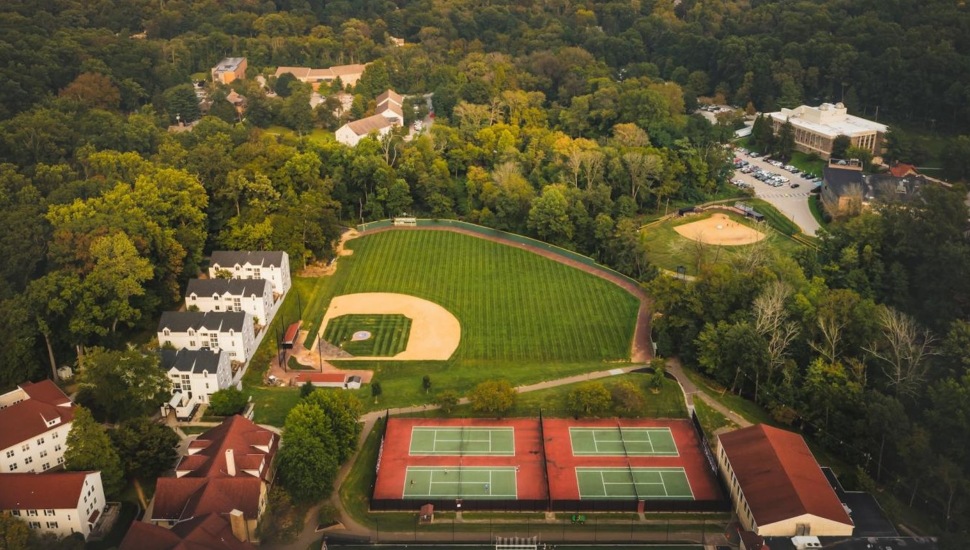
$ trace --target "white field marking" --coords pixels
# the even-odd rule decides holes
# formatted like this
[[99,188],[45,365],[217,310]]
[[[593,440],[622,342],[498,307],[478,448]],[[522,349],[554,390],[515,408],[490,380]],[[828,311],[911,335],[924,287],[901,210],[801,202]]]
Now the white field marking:
[[[439,444],[443,447],[450,443],[489,443],[489,451],[472,453],[463,453],[471,456],[514,456],[514,427],[464,427],[468,431],[485,433],[488,439],[464,439],[457,428],[424,426],[413,426],[412,431],[412,444],[409,450],[409,456],[430,456],[435,455],[456,456],[463,454],[459,451],[446,449],[438,450]],[[510,450],[493,451],[491,443],[493,439],[492,432],[512,433],[511,446]],[[431,450],[414,449],[414,435],[419,432],[432,432],[433,437]],[[439,438],[439,433],[444,436]],[[453,437],[458,434],[458,438]]]
[[[609,472],[628,472],[632,470],[634,474],[634,484],[638,486],[643,485],[662,485],[666,496],[670,497],[669,493],[666,489],[666,483],[663,477],[663,473],[679,473],[683,475],[691,491],[690,499],[694,500],[694,495],[684,468],[676,467],[640,468],[606,467],[601,468],[593,467],[576,467],[576,472],[577,486],[580,490],[580,499],[593,498],[617,498],[613,495],[605,494],[607,485],[619,485],[630,486],[630,482],[607,482],[604,477],[604,473]],[[599,474],[603,485],[604,495],[583,495],[579,481],[581,473]],[[636,473],[658,473],[661,477],[661,482],[648,482],[636,483]],[[664,498],[663,496],[657,495],[650,495],[655,498]],[[677,498],[681,495],[676,495],[672,498]]]
[[[625,441],[621,432],[620,439],[611,439],[606,436],[618,434],[607,428],[570,427],[570,441],[574,456],[622,456],[626,455],[633,456],[679,457],[680,455],[671,431],[669,427],[633,427],[621,428],[622,430],[631,431],[635,434],[647,434],[648,439],[644,440],[635,439],[631,441]],[[608,443],[650,443],[651,447],[650,451],[627,450],[626,452],[600,452],[597,442]],[[577,452],[573,444],[573,432],[591,432],[594,443],[594,452],[584,451]],[[657,452],[652,441],[653,432],[666,432],[674,444],[674,452]]]

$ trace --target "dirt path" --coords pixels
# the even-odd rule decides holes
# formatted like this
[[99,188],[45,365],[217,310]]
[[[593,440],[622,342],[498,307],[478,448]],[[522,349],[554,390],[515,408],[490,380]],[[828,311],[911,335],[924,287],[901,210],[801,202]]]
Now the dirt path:
[[[525,250],[596,276],[616,284],[637,298],[640,302],[636,326],[632,343],[630,361],[636,363],[645,363],[653,359],[653,348],[651,338],[651,320],[652,310],[649,298],[640,286],[622,277],[595,268],[584,263],[561,256],[551,251],[527,244],[521,243],[497,236],[484,235],[464,229],[455,227],[386,227],[355,234],[353,237],[374,234],[387,231],[448,231],[478,238]],[[341,245],[346,241],[342,240]]]

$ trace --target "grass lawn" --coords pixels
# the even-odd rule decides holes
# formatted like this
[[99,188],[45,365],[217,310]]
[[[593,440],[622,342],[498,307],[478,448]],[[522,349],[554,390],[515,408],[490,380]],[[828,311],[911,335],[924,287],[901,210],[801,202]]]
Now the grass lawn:
[[254,402],[254,422],[261,424],[267,424],[282,427],[287,414],[300,400],[299,387],[250,387],[246,389]]
[[[641,238],[648,251],[648,258],[655,266],[671,271],[676,271],[678,266],[685,266],[687,275],[697,275],[699,265],[729,262],[739,255],[745,254],[753,245],[729,246],[701,245],[682,236],[673,229],[677,226],[702,220],[711,216],[712,212],[683,218],[674,218],[666,222],[646,228],[641,231]],[[770,245],[784,255],[788,255],[802,246],[765,228],[760,228],[763,232],[767,232]],[[745,200],[759,212],[763,212],[770,221],[769,212],[774,211],[781,219],[788,220],[776,210],[763,208],[762,201],[754,199]],[[734,221],[758,228],[754,222],[732,213],[725,213]]]
[[813,216],[820,226],[825,227],[830,223],[825,218],[823,214],[823,209],[820,197],[820,194],[812,194],[808,199],[810,211]]
[[[330,319],[323,337],[327,342],[340,347],[345,351],[355,356],[380,356],[391,357],[406,349],[411,327],[411,319],[400,314],[376,315],[349,314]],[[355,335],[363,330],[371,334],[366,338],[355,340]]]
[[701,399],[695,397],[694,402],[695,411],[702,428],[704,432],[708,437],[710,441],[714,441],[715,433],[723,428],[730,430],[738,429],[737,425],[705,402]]
[[812,173],[817,176],[821,176],[823,169],[827,162],[814,154],[808,154],[798,151],[794,151],[789,163],[804,172]]

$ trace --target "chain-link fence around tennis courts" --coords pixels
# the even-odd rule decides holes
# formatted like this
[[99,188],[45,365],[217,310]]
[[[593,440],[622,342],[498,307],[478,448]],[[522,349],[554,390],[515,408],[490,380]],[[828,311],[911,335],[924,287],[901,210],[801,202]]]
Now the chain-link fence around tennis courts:
[[[640,285],[638,281],[599,263],[592,258],[557,246],[524,236],[478,225],[458,220],[442,219],[417,219],[417,228],[445,228],[449,227],[468,231],[488,237],[498,238],[516,243],[535,247],[567,259],[575,261],[594,268],[600,271],[623,279],[635,285]],[[393,220],[387,219],[358,225],[356,229],[361,233],[395,226]]]

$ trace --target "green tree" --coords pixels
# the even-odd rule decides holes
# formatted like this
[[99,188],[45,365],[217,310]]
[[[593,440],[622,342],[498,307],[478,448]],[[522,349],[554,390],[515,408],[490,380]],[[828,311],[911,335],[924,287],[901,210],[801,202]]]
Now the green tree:
[[288,72],[278,76],[274,85],[274,90],[277,95],[283,98],[288,98],[292,93],[291,84],[294,82],[298,82],[297,78],[292,74]]
[[308,381],[300,387],[300,395],[301,399],[305,398],[311,394],[316,388],[312,382]]
[[[312,502],[324,498],[332,489],[339,465],[327,445],[310,430],[303,427],[292,427],[284,426],[284,433],[278,457],[279,463],[278,475],[282,484],[296,502]],[[287,418],[287,425],[291,415],[301,414],[301,409],[307,406],[302,404],[292,409]]]
[[96,470],[100,471],[105,494],[110,498],[119,494],[124,485],[124,471],[118,454],[111,441],[106,429],[95,421],[90,411],[82,406],[75,406],[72,426],[66,440],[65,461],[65,469],[69,471],[83,471]]
[[432,384],[431,377],[428,375],[424,375],[422,379],[422,388],[424,389],[425,393],[427,393],[431,390]]
[[81,73],[66,87],[60,91],[59,96],[77,102],[87,108],[92,109],[115,110],[119,108],[121,97],[120,91],[107,76],[97,73]]
[[790,159],[795,149],[795,145],[794,128],[789,119],[781,126],[776,137],[774,147],[774,155],[783,159]]
[[561,246],[570,244],[573,234],[574,228],[568,214],[568,202],[564,194],[564,188],[560,185],[551,185],[543,188],[541,196],[534,199],[528,217],[528,227],[538,236],[542,239]]
[[623,414],[632,415],[642,410],[645,402],[643,393],[639,387],[629,380],[621,380],[610,389],[610,392],[613,405],[618,412]]
[[110,438],[118,453],[127,475],[131,478],[150,480],[159,476],[165,471],[171,468],[178,456],[179,437],[171,428],[143,417],[124,422],[110,433]]
[[188,124],[197,120],[201,117],[199,101],[191,84],[181,84],[167,89],[163,94],[165,110],[168,114],[169,122],[174,123],[179,122]]
[[85,354],[78,381],[79,385],[79,402],[89,403],[109,420],[122,420],[152,414],[158,406],[170,398],[171,383],[167,375],[159,366],[159,358],[157,354],[146,353],[133,349],[118,351],[95,347]]
[[576,417],[593,417],[602,415],[608,411],[611,403],[611,397],[610,393],[601,382],[587,382],[577,386],[566,395],[565,402],[567,410]]
[[510,411],[514,407],[517,395],[515,390],[507,380],[489,380],[480,383],[468,393],[468,398],[474,411],[487,414],[500,416]]
[[327,419],[329,432],[334,436],[337,446],[336,450],[338,462],[342,462],[351,456],[355,450],[362,429],[359,419],[364,408],[355,395],[349,392],[319,389],[307,397],[303,402],[317,407],[323,412]]
[[851,137],[840,133],[833,141],[831,156],[832,158],[841,159],[851,158],[846,156],[846,152],[851,146]]
[[372,381],[370,385],[371,391],[371,396],[376,400],[381,396],[382,392],[382,388],[380,382]]
[[248,398],[246,394],[234,387],[229,387],[217,391],[210,395],[207,413],[216,416],[229,416],[241,413],[245,408],[248,402]]
[[450,414],[458,404],[460,399],[459,394],[453,390],[445,390],[436,396],[435,402],[445,414]]
[[23,521],[10,515],[9,511],[0,512],[0,549],[5,550],[27,550],[30,537],[30,530],[27,524]]
[[652,372],[649,383],[650,387],[656,392],[662,388],[664,382],[666,369],[666,364],[663,358],[657,357],[651,360],[650,365]]
[[[83,291],[85,296],[76,312],[78,316],[87,316],[92,324],[105,325],[110,324],[111,332],[115,332],[120,321],[128,325],[141,318],[141,311],[133,306],[132,299],[145,294],[144,284],[154,276],[154,270],[148,259],[141,256],[129,237],[123,231],[99,238],[92,243],[90,253],[94,266],[83,281]],[[90,306],[91,310],[84,309]]]

